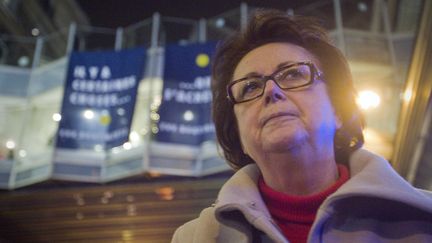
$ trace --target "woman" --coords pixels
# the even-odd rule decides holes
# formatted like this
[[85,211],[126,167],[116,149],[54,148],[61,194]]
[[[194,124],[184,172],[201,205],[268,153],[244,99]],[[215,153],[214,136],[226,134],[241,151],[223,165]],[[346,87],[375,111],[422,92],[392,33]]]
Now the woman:
[[237,171],[222,188],[215,204],[211,207],[203,210],[199,218],[185,224],[176,231],[172,242],[428,242],[432,242],[432,194],[414,188],[402,179],[384,159],[360,148],[363,143],[361,115],[355,103],[355,94],[349,69],[345,59],[331,43],[322,28],[309,18],[290,17],[278,11],[259,11],[254,14],[245,30],[232,36],[219,46],[213,65],[213,115],[218,139],[227,160]]

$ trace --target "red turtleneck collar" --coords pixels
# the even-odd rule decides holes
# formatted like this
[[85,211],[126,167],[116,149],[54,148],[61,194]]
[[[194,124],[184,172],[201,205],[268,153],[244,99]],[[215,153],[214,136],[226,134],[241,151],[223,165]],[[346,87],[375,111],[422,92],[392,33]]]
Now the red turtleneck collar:
[[266,185],[262,177],[259,178],[259,189],[262,197],[273,218],[279,226],[288,240],[293,243],[302,243],[307,242],[307,237],[314,220],[319,207],[327,197],[333,193],[343,184],[349,179],[349,172],[346,166],[338,164],[339,179],[335,183],[325,190],[315,194],[304,196],[290,195],[275,191]]

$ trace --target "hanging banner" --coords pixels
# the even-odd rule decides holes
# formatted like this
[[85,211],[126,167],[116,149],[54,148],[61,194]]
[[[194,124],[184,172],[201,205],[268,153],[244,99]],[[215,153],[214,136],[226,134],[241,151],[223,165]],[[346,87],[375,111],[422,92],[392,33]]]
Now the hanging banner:
[[121,145],[128,140],[138,86],[143,74],[145,57],[145,52],[144,48],[131,49],[118,51],[90,52],[73,52],[70,57],[61,112],[61,118],[57,135],[56,146],[60,148],[77,149],[107,149]]
[[215,43],[196,44],[184,46],[176,45],[170,45],[165,48],[164,82],[163,87],[162,100],[158,112],[157,132],[154,137],[154,141],[169,143],[191,145],[198,145],[207,140],[215,140],[214,126],[211,120],[211,103],[212,97],[210,87],[210,60],[215,50]]

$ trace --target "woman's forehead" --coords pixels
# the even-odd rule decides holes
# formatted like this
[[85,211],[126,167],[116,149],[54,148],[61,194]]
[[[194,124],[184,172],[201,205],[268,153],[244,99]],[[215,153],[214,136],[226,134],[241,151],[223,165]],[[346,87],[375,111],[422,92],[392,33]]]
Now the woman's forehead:
[[234,70],[233,76],[233,80],[244,77],[251,73],[269,74],[275,71],[281,64],[286,63],[286,64],[299,62],[310,61],[316,63],[316,58],[308,51],[300,46],[288,43],[282,43],[278,42],[276,43],[271,43],[260,46],[248,52],[239,62]]

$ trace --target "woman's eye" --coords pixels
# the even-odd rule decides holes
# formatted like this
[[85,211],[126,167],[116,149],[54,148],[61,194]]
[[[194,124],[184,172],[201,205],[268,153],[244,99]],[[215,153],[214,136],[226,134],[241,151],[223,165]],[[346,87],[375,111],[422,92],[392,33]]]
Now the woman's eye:
[[254,92],[256,92],[256,90],[258,90],[260,85],[259,84],[257,81],[248,81],[248,83],[247,81],[243,87],[242,91],[242,95],[245,96]]
[[300,71],[302,70],[297,69],[293,69],[291,70],[287,70],[287,71],[283,73],[282,77],[283,79],[294,80],[299,79],[304,77],[303,72]]

